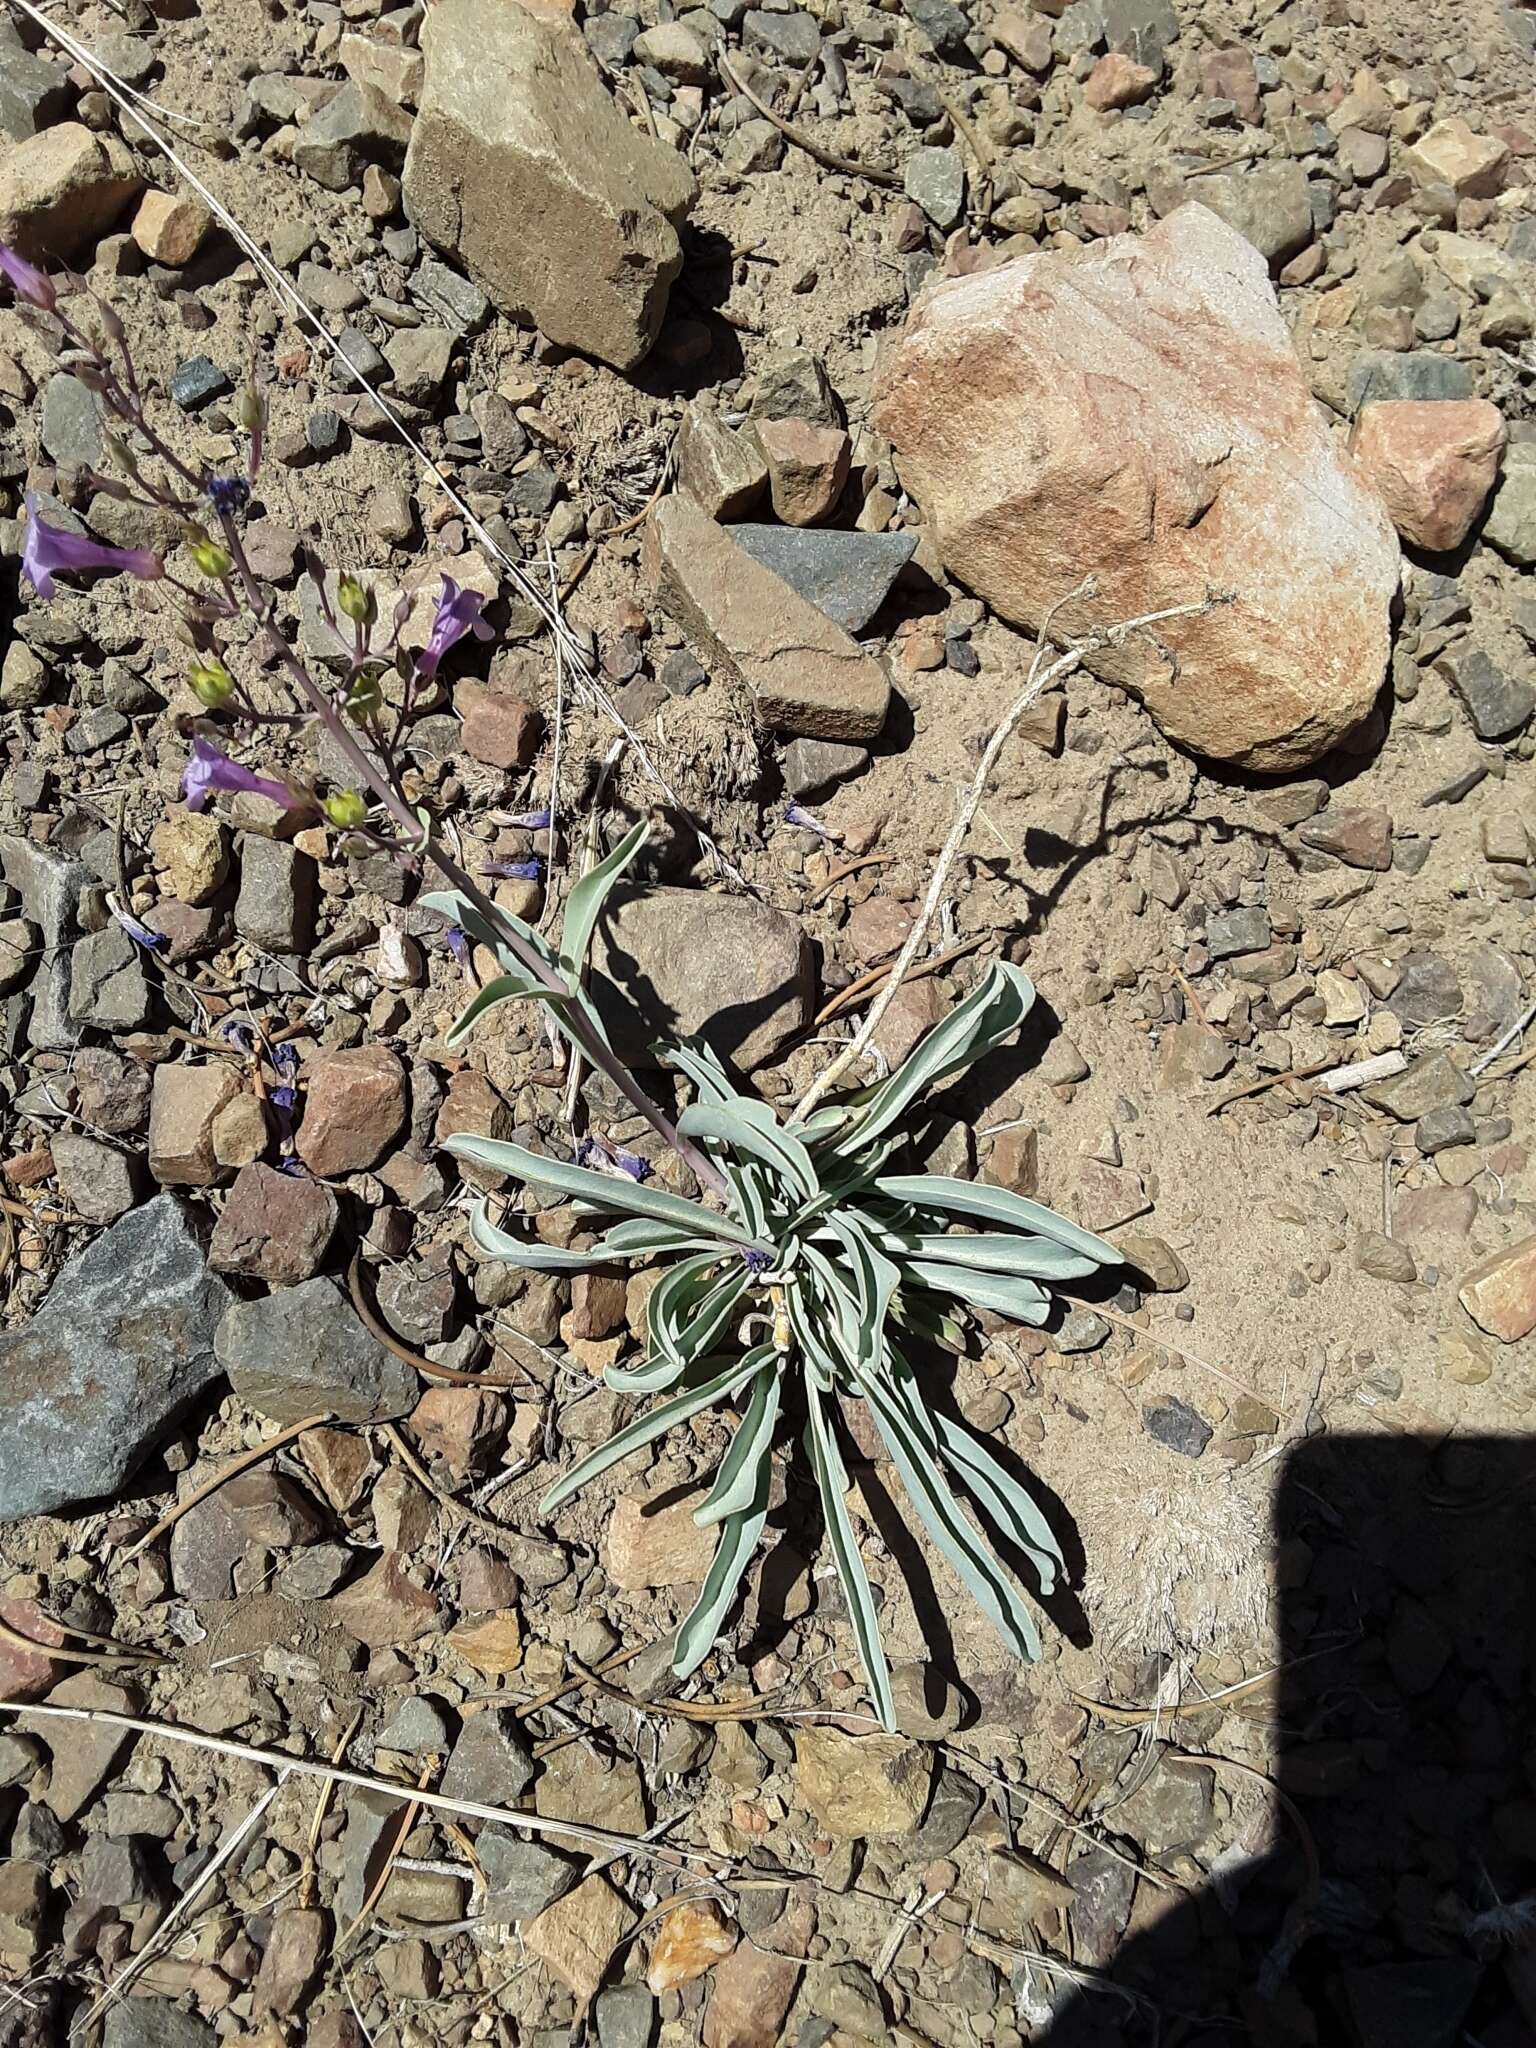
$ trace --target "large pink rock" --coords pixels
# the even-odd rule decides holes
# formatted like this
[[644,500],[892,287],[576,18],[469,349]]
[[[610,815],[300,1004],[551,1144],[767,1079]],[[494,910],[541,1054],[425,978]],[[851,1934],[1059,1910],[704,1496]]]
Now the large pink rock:
[[1382,680],[1389,648],[1389,607],[1401,569],[1397,539],[1381,501],[1313,400],[1291,346],[1261,254],[1206,207],[1185,204],[1139,237],[1125,235],[1073,254],[1046,253],[935,286],[920,299],[880,371],[876,420],[895,445],[902,481],[920,502],[948,569],[1005,618],[1031,629],[1091,572],[1098,592],[1058,614],[1058,634],[1231,592],[1233,601],[1091,657],[1094,670],[1137,693],[1169,736],[1203,755],[1270,772],[1299,768],[1319,758],[1368,713]]
[[1500,409],[1485,399],[1429,401],[1377,401],[1362,407],[1351,436],[1351,450],[1374,482],[1401,536],[1415,546],[1439,552],[1459,546],[1482,510],[1497,479],[1506,433]]

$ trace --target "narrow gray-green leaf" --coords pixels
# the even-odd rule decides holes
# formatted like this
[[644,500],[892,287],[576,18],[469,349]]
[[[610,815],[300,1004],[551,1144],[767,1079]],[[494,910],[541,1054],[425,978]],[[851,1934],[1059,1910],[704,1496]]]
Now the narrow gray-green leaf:
[[746,1359],[736,1358],[714,1376],[695,1382],[679,1394],[643,1413],[564,1474],[545,1495],[538,1512],[547,1516],[591,1480],[675,1424],[687,1420],[717,1400],[730,1396],[750,1377],[754,1368]]
[[447,1033],[447,1043],[455,1046],[461,1043],[489,1011],[507,1002],[519,1000],[541,1001],[554,1006],[569,1006],[571,999],[568,992],[548,988],[520,971],[504,973],[484,985],[468,1003]]
[[989,1184],[936,1175],[882,1176],[876,1183],[877,1191],[887,1199],[913,1207],[980,1219],[1045,1237],[1093,1259],[1099,1266],[1124,1263],[1116,1246],[1040,1203]]
[[829,1228],[845,1248],[854,1279],[859,1311],[860,1362],[873,1371],[878,1363],[882,1334],[892,1298],[900,1282],[900,1267],[885,1255],[875,1241],[874,1234],[858,1211],[850,1209],[831,1212],[827,1220]]
[[1028,1324],[1040,1325],[1050,1316],[1050,1297],[1039,1284],[1028,1278],[995,1275],[948,1263],[912,1260],[903,1263],[903,1273],[909,1281],[938,1293],[948,1295],[975,1308],[986,1309]]
[[1081,1277],[1099,1270],[1098,1260],[1050,1239],[989,1233],[956,1234],[918,1234],[902,1241],[909,1257],[945,1262],[994,1273],[1054,1281]]
[[721,1624],[759,1541],[766,1518],[766,1505],[727,1516],[724,1522],[714,1556],[694,1606],[680,1628],[674,1648],[672,1669],[679,1678],[687,1678],[705,1660],[719,1633]]
[[700,1101],[689,1106],[678,1119],[678,1127],[684,1136],[710,1139],[765,1163],[802,1200],[812,1200],[818,1191],[818,1180],[809,1153],[799,1140],[788,1136],[766,1105],[754,1104],[739,1098],[734,1104]]
[[847,1475],[833,1429],[823,1405],[824,1397],[813,1384],[807,1387],[807,1445],[821,1500],[830,1544],[878,1718],[887,1732],[894,1732],[895,1720],[888,1668],[882,1646],[877,1612],[846,1501]]
[[1041,1593],[1050,1595],[1064,1563],[1053,1529],[1029,1494],[969,1430],[945,1415],[933,1415],[942,1453],[1005,1535],[1029,1557],[1039,1578]]
[[590,938],[607,896],[623,872],[643,846],[649,834],[649,823],[642,819],[606,857],[572,887],[565,908],[562,926],[560,960],[574,985],[583,971]]
[[590,1203],[596,1210],[640,1216],[677,1226],[694,1234],[724,1239],[740,1246],[753,1241],[741,1224],[701,1204],[626,1177],[608,1176],[529,1150],[513,1143],[461,1133],[446,1140],[446,1150],[487,1168],[555,1189],[561,1194]]
[[779,1412],[779,1373],[772,1363],[758,1372],[751,1386],[749,1402],[721,1464],[708,1497],[693,1513],[693,1521],[701,1527],[717,1523],[730,1515],[742,1513],[766,1498],[771,1469],[771,1443]]
[[[418,899],[417,906],[447,917],[476,942],[492,952],[509,972],[528,972],[507,943],[504,932],[461,892],[436,892]],[[498,915],[555,974],[560,972],[558,956],[541,934],[509,910],[498,908]]]
[[614,1255],[611,1248],[601,1242],[582,1250],[571,1250],[548,1245],[537,1239],[517,1237],[491,1222],[486,1204],[482,1199],[470,1211],[470,1237],[475,1246],[487,1256],[512,1266],[538,1271],[575,1272],[610,1263]]
[[1006,962],[994,962],[975,990],[929,1030],[900,1067],[856,1106],[852,1142],[862,1147],[891,1128],[920,1094],[979,1059],[1016,1032],[1034,1001],[1034,989],[1026,974]]
[[698,1039],[685,1039],[668,1044],[664,1056],[666,1063],[676,1067],[692,1082],[697,1095],[702,1099],[728,1104],[738,1100],[738,1094],[717,1055],[707,1043]]
[[931,1449],[895,1391],[878,1376],[868,1376],[861,1385],[881,1436],[900,1474],[904,1488],[936,1544],[1006,1645],[1026,1661],[1039,1657],[1039,1632],[1021,1597],[975,1531],[949,1486]]

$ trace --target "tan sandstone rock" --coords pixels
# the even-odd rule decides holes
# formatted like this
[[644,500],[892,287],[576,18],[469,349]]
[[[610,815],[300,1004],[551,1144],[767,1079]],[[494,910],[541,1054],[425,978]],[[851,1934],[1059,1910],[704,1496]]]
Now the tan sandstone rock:
[[884,723],[891,693],[883,669],[849,635],[748,554],[690,498],[678,492],[659,501],[646,525],[646,569],[660,606],[684,632],[699,659],[713,671],[726,673],[753,697],[758,717],[775,731],[815,738],[860,741],[876,737]]
[[1495,483],[1506,436],[1503,418],[1496,406],[1484,399],[1431,401],[1379,401],[1366,404],[1356,419],[1350,447],[1377,487],[1400,535],[1411,544],[1434,552],[1458,547],[1482,510]]
[[31,261],[51,263],[74,255],[109,229],[143,184],[126,147],[117,135],[97,136],[80,123],[70,121],[46,129],[6,148],[0,156],[0,239]]
[[403,197],[409,219],[428,239],[466,264],[502,310],[533,321],[545,336],[626,370],[641,361],[656,338],[682,254],[676,229],[696,196],[694,176],[678,152],[638,131],[613,99],[573,23],[500,0],[438,0],[424,27],[425,84],[405,163]]
[[1142,698],[1168,736],[1204,755],[1274,772],[1316,761],[1369,711],[1384,674],[1400,552],[1377,493],[1332,434],[1297,362],[1260,253],[1206,208],[1189,203],[1146,232],[1069,254],[1047,253],[936,286],[918,301],[878,380],[877,425],[893,440],[903,481],[921,503],[947,568],[1006,618],[1031,629],[1090,572],[1098,591],[1058,615],[1066,633],[1230,591],[1232,601],[1089,657],[1092,669]]

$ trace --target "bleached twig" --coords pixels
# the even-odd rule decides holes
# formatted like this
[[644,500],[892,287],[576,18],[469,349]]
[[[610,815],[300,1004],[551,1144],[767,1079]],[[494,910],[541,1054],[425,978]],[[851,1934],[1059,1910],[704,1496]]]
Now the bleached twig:
[[1091,575],[1055,603],[1045,615],[1025,684],[990,737],[930,879],[924,902],[881,994],[854,1037],[806,1091],[793,1114],[797,1122],[804,1119],[869,1045],[920,951],[947,886],[949,875],[980,805],[1000,752],[1023,716],[1052,682],[1076,670],[1090,654],[1122,643],[1134,633],[1171,619],[1201,615],[1225,599],[1213,593],[1198,601],[1158,610],[1092,630],[1047,665],[1053,622],[1065,605],[1094,596],[1097,585]]

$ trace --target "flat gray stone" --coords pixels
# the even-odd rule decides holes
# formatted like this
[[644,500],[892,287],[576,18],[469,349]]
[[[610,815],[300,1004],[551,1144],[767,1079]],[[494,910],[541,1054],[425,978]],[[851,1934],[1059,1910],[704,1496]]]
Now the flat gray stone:
[[44,390],[40,434],[44,449],[61,468],[100,467],[105,455],[102,408],[100,398],[69,372],[59,372],[50,378]]
[[110,2008],[106,2018],[102,2048],[218,2048],[219,2037],[208,2023],[162,1998],[129,1997]]
[[700,1035],[724,1058],[749,1071],[769,1060],[810,1021],[812,965],[808,939],[796,920],[750,898],[675,888],[658,888],[611,895],[593,936],[591,991],[621,1056],[650,1061],[656,1041]]
[[750,557],[778,576],[843,630],[855,634],[867,627],[885,601],[897,576],[916,551],[917,535],[905,533],[872,534],[832,529],[804,529],[757,523],[729,525],[730,536]]
[[1345,382],[1350,415],[1355,415],[1365,403],[1387,400],[1440,401],[1475,397],[1475,381],[1470,364],[1430,351],[1365,350],[1356,356],[1349,366]]
[[489,1883],[484,1910],[487,1920],[518,1922],[535,1917],[574,1887],[580,1868],[544,1841],[526,1838],[499,1824],[491,1823],[482,1828],[476,1846]]
[[153,1447],[220,1376],[213,1335],[232,1297],[222,1281],[208,1271],[201,1246],[175,1197],[165,1193],[124,1218],[69,1262],[30,1324],[0,1336],[0,1521],[47,1513],[113,1496]]
[[219,1361],[241,1398],[266,1417],[286,1426],[327,1410],[340,1421],[354,1423],[389,1420],[410,1412],[418,1395],[413,1372],[369,1334],[349,1302],[329,1279],[318,1277],[254,1301],[233,1300],[217,1329],[213,1344]]
[[78,934],[78,902],[89,875],[84,866],[19,834],[0,836],[0,862],[6,883],[20,894],[23,916],[41,931],[43,948],[31,980],[32,1007],[28,1031],[29,1042],[38,1050],[73,1050],[82,1034],[70,1017],[71,951]]
[[69,1014],[74,1022],[110,1032],[131,1031],[142,1027],[150,1020],[151,992],[138,945],[116,921],[96,933],[86,935],[74,947],[71,964]]

